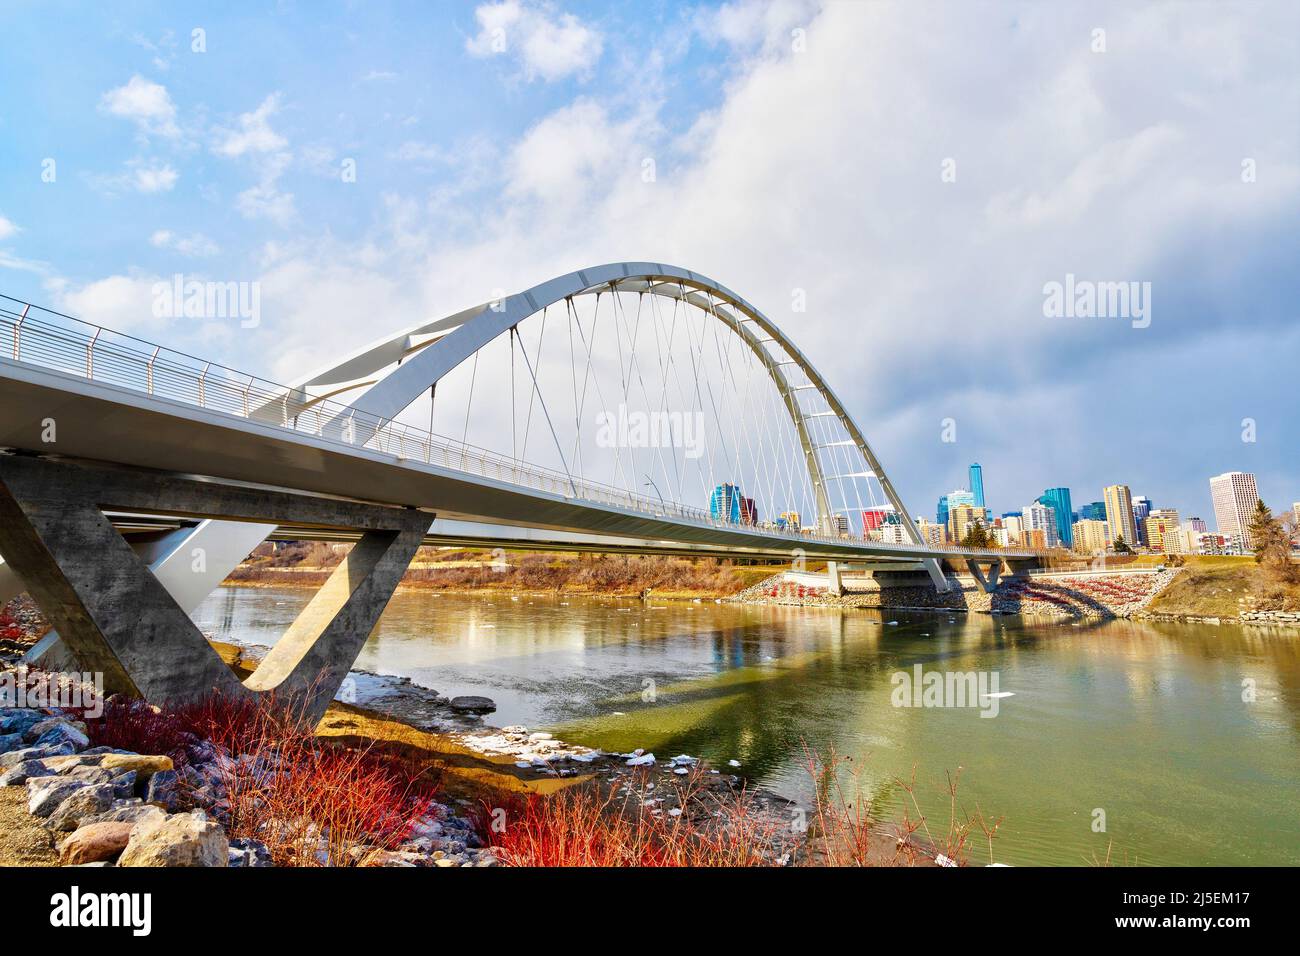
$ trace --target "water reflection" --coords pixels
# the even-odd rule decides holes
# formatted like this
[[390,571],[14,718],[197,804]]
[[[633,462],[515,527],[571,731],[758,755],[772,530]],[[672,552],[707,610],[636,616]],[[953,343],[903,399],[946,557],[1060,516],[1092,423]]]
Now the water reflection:
[[[1300,829],[1293,798],[1300,780],[1300,641],[1282,631],[1125,622],[1072,626],[993,618],[700,604],[644,605],[634,601],[491,597],[403,592],[395,596],[357,664],[367,670],[403,674],[444,694],[481,693],[497,701],[496,724],[521,723],[581,742],[616,750],[644,746],[665,757],[687,752],[721,764],[736,758],[750,777],[797,799],[810,796],[804,746],[851,756],[874,802],[897,813],[902,796],[893,782],[916,771],[927,814],[946,821],[945,772],[962,768],[961,805],[1005,816],[998,857],[1010,863],[1080,864],[1113,843],[1136,863],[1300,864]],[[195,612],[203,630],[249,642],[271,644],[310,596],[306,591],[225,588]],[[981,718],[978,709],[894,708],[890,676],[919,664],[928,669],[998,672],[1004,698],[995,719]],[[1096,808],[1106,811],[1107,833],[1092,832]],[[1243,680],[1254,690],[1254,702],[1243,701]]]

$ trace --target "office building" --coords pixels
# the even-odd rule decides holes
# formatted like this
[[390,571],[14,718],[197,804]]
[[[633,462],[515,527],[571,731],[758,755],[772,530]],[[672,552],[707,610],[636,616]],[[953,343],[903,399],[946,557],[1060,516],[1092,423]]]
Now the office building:
[[1057,536],[1061,545],[1067,548],[1072,547],[1072,507],[1070,489],[1063,487],[1047,488],[1043,495],[1039,497],[1038,502],[1053,509],[1055,516]]
[[986,507],[982,474],[982,466],[978,463],[972,463],[968,470],[969,484],[974,506],[982,508]]
[[1236,535],[1247,549],[1253,549],[1254,543],[1249,531],[1251,517],[1259,501],[1255,477],[1252,473],[1230,472],[1210,478],[1211,495],[1218,533],[1225,535]]
[[1090,555],[1105,552],[1109,549],[1110,543],[1109,527],[1105,521],[1087,518],[1082,518],[1074,524],[1072,530],[1073,549],[1078,553]]
[[1135,522],[1133,504],[1129,486],[1120,484],[1105,487],[1103,497],[1107,520],[1114,545],[1121,537],[1127,546],[1135,549],[1140,541]]
[[1040,502],[1036,502],[1023,509],[1022,514],[1025,535],[1033,537],[1033,532],[1038,531],[1042,532],[1043,547],[1051,548],[1059,545],[1060,541],[1057,529],[1056,515],[1053,508]]

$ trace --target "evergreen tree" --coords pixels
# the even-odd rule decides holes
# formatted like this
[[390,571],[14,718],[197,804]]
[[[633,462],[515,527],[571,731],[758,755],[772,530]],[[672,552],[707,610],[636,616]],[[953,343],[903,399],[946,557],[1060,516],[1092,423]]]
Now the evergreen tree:
[[1129,545],[1125,542],[1122,533],[1115,538],[1113,549],[1116,554],[1132,554],[1134,553]]

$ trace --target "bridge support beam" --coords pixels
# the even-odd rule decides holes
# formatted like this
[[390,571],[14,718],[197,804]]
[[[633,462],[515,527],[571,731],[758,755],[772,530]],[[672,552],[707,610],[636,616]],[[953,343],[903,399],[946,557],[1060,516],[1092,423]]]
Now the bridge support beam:
[[1002,563],[1000,559],[989,562],[989,571],[987,576],[982,572],[976,559],[967,559],[966,563],[969,571],[985,592],[994,592],[999,584]]
[[841,596],[844,594],[839,564],[834,561],[828,561],[827,567],[828,590],[835,596]]
[[[312,721],[323,715],[421,543],[433,516],[422,512],[47,459],[0,455],[0,548],[84,671],[103,673],[105,692],[125,692],[159,704],[192,702],[214,693],[240,698],[274,692],[278,701],[298,707]],[[217,655],[183,609],[104,516],[104,509],[359,530],[361,539],[250,678],[242,683]]]

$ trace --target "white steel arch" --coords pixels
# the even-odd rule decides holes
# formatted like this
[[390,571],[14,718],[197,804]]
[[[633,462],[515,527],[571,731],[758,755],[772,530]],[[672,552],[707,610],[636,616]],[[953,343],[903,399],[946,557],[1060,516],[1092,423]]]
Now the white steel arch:
[[[264,416],[278,418],[295,415],[326,399],[348,403],[325,428],[338,434],[350,412],[372,420],[391,421],[460,364],[529,317],[574,296],[612,291],[651,294],[677,299],[703,310],[729,326],[762,362],[796,428],[816,500],[819,530],[828,531],[833,517],[825,482],[841,476],[824,474],[806,415],[795,394],[801,386],[792,386],[782,366],[794,363],[837,419],[871,471],[863,473],[875,478],[913,544],[925,545],[914,522],[872,448],[837,396],[799,349],[770,318],[746,300],[709,277],[674,265],[621,261],[578,270],[497,300],[478,305],[438,320],[422,323],[372,342],[334,364],[303,377],[292,385],[292,392],[262,407]],[[778,362],[765,346],[775,341],[789,359]],[[936,561],[931,572],[937,583],[943,580]],[[367,439],[363,433],[352,438],[359,444]]]

